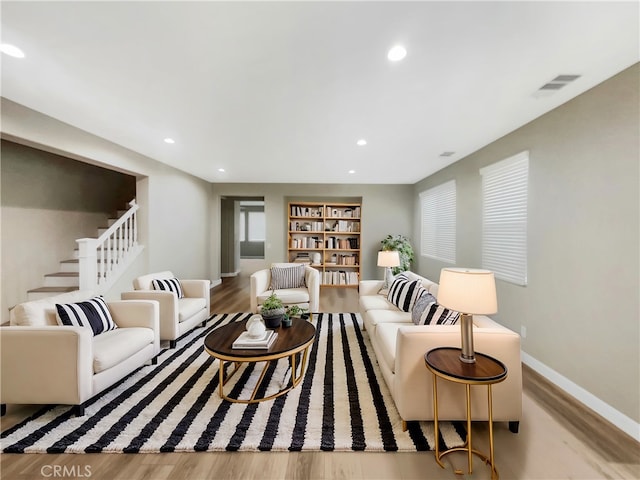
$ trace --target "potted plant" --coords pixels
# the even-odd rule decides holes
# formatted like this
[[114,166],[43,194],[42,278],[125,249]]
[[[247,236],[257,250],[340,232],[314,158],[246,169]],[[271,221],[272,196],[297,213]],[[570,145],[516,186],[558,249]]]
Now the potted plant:
[[409,239],[402,235],[387,235],[384,240],[381,241],[382,246],[382,250],[398,251],[400,259],[400,266],[393,268],[393,273],[394,275],[410,269],[411,262],[414,260],[414,252]]
[[268,328],[278,328],[285,314],[285,309],[281,300],[273,293],[261,304],[261,315],[265,323]]

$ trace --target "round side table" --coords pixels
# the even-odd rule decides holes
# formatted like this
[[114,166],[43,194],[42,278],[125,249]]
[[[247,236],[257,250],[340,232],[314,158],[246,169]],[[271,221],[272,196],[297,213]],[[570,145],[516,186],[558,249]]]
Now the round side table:
[[[424,356],[426,366],[433,374],[433,396],[435,440],[435,457],[438,464],[444,468],[441,458],[452,452],[459,451],[467,452],[468,473],[472,474],[472,455],[474,454],[478,456],[491,466],[491,479],[498,479],[499,475],[494,461],[493,421],[492,410],[492,385],[504,381],[507,376],[507,368],[502,362],[485,354],[475,353],[476,363],[465,363],[460,360],[461,348],[440,347],[428,351]],[[448,381],[465,385],[466,391],[466,407],[467,437],[465,443],[462,447],[455,447],[442,452],[439,451],[439,440],[437,385],[438,377]],[[488,390],[488,414],[490,449],[489,457],[479,451],[472,448],[471,413],[471,385],[486,385]]]

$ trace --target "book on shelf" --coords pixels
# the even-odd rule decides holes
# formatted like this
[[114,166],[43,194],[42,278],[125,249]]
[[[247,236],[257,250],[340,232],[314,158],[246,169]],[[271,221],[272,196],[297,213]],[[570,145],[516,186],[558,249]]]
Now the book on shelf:
[[232,344],[233,349],[269,349],[275,341],[278,335],[278,333],[273,330],[267,330],[263,335],[257,338],[251,337],[248,331],[243,331]]

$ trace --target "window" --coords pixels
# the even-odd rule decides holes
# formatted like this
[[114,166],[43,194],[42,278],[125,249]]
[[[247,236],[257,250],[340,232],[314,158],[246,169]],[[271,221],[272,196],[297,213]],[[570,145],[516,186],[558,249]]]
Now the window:
[[422,223],[421,242],[421,255],[455,264],[456,258],[456,184],[453,180],[420,193]]
[[527,284],[527,212],[529,152],[526,151],[481,169],[483,207],[482,258],[482,268],[492,270],[497,278],[523,286]]

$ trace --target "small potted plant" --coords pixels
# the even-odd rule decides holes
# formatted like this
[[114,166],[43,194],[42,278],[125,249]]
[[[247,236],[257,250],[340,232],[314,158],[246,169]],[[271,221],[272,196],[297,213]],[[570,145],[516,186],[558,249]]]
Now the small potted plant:
[[283,326],[287,327],[291,326],[292,322],[292,318],[297,317],[301,317],[305,313],[306,309],[302,309],[299,305],[291,305],[286,308],[285,317],[283,320]]
[[273,293],[261,304],[261,315],[267,328],[278,328],[285,314],[285,309],[281,300]]

